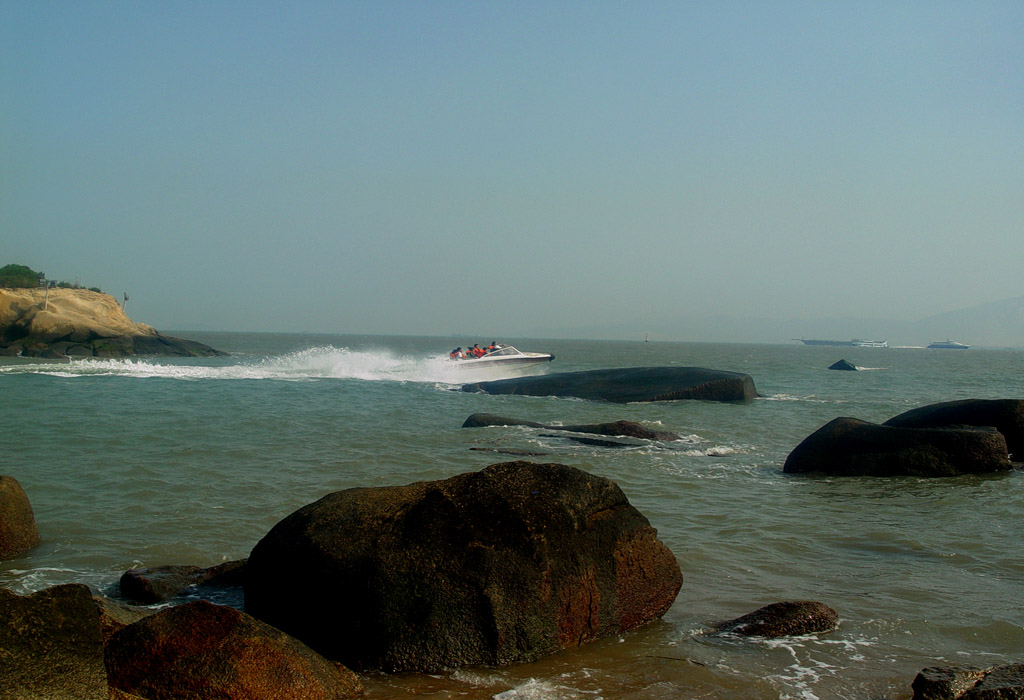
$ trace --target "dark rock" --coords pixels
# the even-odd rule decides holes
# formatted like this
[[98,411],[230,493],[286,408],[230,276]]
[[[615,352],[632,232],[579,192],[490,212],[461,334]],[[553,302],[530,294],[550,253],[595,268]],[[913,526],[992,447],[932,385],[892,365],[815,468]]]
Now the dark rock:
[[45,342],[34,338],[21,338],[0,348],[0,356],[15,356],[34,357],[46,359],[60,359],[93,357],[107,359],[123,358],[138,355],[158,355],[188,357],[209,357],[222,356],[228,354],[198,342],[157,334],[132,336],[100,337],[71,341],[64,339]]
[[122,596],[129,600],[144,604],[158,603],[179,595],[191,586],[225,587],[242,585],[245,561],[241,560],[203,569],[192,565],[169,565],[147,568],[138,568],[129,570],[122,575],[120,581],[120,591]]
[[11,476],[0,476],[0,560],[13,558],[22,554],[38,544],[40,537],[29,500],[19,482]]
[[105,650],[110,686],[152,700],[176,700],[182,698],[218,698],[222,700],[340,700],[357,697],[364,692],[361,683],[350,671],[328,661],[297,640],[235,609],[199,601],[167,609],[123,628],[112,637]]
[[129,357],[133,354],[132,341],[130,337],[119,337],[117,338],[106,338],[98,339],[92,342],[93,354],[96,358],[111,359]]
[[859,369],[857,366],[849,362],[844,359],[841,359],[827,368],[831,370],[854,371],[858,371]]
[[526,661],[637,627],[664,615],[683,584],[679,565],[645,517],[632,507],[616,483],[564,465],[509,462],[442,480],[394,487],[351,489],[330,494],[283,519],[256,546],[250,555],[245,587],[245,610],[351,667],[430,672],[468,664],[498,665]]
[[465,420],[461,427],[466,428],[491,427],[498,426],[502,427],[521,426],[536,428],[548,428],[548,426],[540,423],[529,421],[503,417],[484,413],[474,413]]
[[128,605],[122,604],[104,596],[94,596],[94,601],[99,609],[102,634],[105,643],[119,630],[150,615],[156,611],[152,608]]
[[196,585],[208,587],[222,587],[243,586],[247,560],[243,559],[223,563],[203,570],[202,578]]
[[717,633],[772,638],[787,636],[799,636],[830,631],[836,628],[838,621],[838,612],[821,603],[813,601],[785,601],[771,604],[734,620],[724,623],[717,628]]
[[964,700],[1024,700],[1024,664],[1017,663],[999,666],[989,669],[984,678],[972,688],[963,695]]
[[752,378],[746,374],[693,367],[648,367],[598,370],[543,375],[466,384],[462,387],[463,391],[493,394],[517,394],[535,396],[557,396],[609,401],[621,403],[692,399],[722,401],[747,401],[756,398],[757,394]]
[[1006,471],[1011,469],[1003,436],[993,429],[980,428],[962,429],[922,429],[891,427],[870,423],[852,418],[844,417],[834,419],[801,442],[787,457],[784,467],[786,473],[824,473],[836,475],[947,477],[961,474]]
[[116,688],[110,687],[109,690],[109,700],[147,700],[136,695],[131,694]]
[[883,424],[897,427],[918,428],[935,428],[961,425],[972,426],[990,426],[1002,433],[1006,440],[1008,451],[1016,457],[1017,461],[1024,460],[1024,400],[1006,399],[969,399],[932,404],[910,410],[888,420]]
[[675,441],[681,439],[679,435],[668,431],[659,431],[650,429],[638,423],[621,420],[617,422],[588,425],[573,425],[561,427],[555,426],[546,426],[550,429],[557,429],[575,432],[596,434],[612,436],[632,437],[642,439],[658,441]]
[[557,426],[481,413],[476,413],[468,417],[461,427],[465,428],[503,426],[521,426],[551,430],[557,430],[613,436],[623,436],[650,440],[669,441],[680,440],[679,435],[666,431],[657,431],[649,429],[638,423],[622,420],[610,423],[583,425]]
[[186,565],[169,565],[147,568],[137,568],[126,571],[121,577],[119,583],[121,595],[128,600],[144,604],[158,603],[176,596],[199,580],[202,569],[198,566]]
[[45,698],[49,700],[108,700],[108,690],[99,610],[87,586],[79,584],[66,584],[47,589],[28,596],[19,596],[7,589],[0,589],[0,699]]
[[586,445],[601,447],[614,448],[637,447],[638,443],[631,443],[579,436],[567,435],[541,434],[541,437],[556,438],[563,438]]
[[519,449],[501,448],[471,447],[470,450],[473,451],[490,452],[515,456],[545,456],[550,453]]
[[973,667],[956,666],[958,667],[929,667],[924,669],[917,675],[912,683],[912,688],[914,692],[913,700],[954,700],[960,697],[984,677],[986,670]]
[[223,356],[228,354],[198,342],[174,337],[158,334],[154,336],[131,336],[131,350],[134,355],[165,355],[189,357],[202,357]]
[[923,669],[913,681],[912,687],[914,691],[913,700],[1021,700],[1024,696],[1024,664],[1016,663],[984,669],[965,666],[931,667]]

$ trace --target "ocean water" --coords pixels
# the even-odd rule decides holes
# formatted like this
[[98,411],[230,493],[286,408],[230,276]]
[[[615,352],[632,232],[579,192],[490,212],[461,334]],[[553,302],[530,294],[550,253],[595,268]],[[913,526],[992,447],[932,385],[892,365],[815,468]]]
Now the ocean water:
[[[934,480],[788,476],[781,472],[786,455],[806,436],[837,415],[880,421],[918,405],[962,398],[1023,398],[1024,353],[1016,351],[841,348],[770,345],[512,340],[521,349],[555,353],[549,371],[656,365],[698,366],[750,373],[762,397],[745,405],[692,401],[621,405],[572,399],[480,395],[457,391],[460,377],[441,359],[451,347],[492,339],[177,333],[232,353],[224,358],[81,361],[0,360],[0,403],[4,420],[0,472],[18,478],[32,502],[43,543],[24,556],[0,563],[0,584],[22,594],[63,582],[81,582],[110,593],[126,568],[170,564],[211,565],[243,557],[280,518],[333,490],[443,478],[512,458],[489,450],[526,449],[550,453],[535,460],[568,464],[616,481],[677,557],[686,580],[665,618],[639,630],[528,664],[499,668],[463,668],[443,674],[363,675],[369,698],[627,699],[748,698],[909,698],[912,678],[923,667],[947,662],[985,665],[1024,660],[1024,472]],[[840,612],[840,627],[827,635],[771,641],[718,638],[705,634],[713,624],[784,599],[818,599]],[[564,425],[629,419],[683,436],[678,442],[616,450],[580,445],[526,428],[461,429],[461,423],[475,411]],[[843,357],[866,371],[832,372],[826,367]]]

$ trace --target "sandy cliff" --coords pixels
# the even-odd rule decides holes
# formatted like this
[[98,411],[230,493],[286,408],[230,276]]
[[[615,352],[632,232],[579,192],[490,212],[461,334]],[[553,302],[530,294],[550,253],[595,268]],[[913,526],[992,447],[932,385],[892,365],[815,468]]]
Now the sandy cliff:
[[47,357],[78,356],[117,357],[139,354],[164,354],[194,356],[218,355],[222,353],[202,344],[164,336],[148,325],[131,321],[114,298],[109,295],[88,290],[52,288],[48,293],[43,289],[0,289],[0,347],[2,354]]

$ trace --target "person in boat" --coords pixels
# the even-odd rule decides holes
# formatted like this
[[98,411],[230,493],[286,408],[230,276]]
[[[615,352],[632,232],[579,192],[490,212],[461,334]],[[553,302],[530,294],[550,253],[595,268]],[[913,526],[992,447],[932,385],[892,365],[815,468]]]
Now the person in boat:
[[474,344],[470,351],[470,353],[473,358],[479,358],[486,354],[484,350],[480,348],[478,344]]
[[492,341],[492,342],[486,349],[486,353],[491,353],[497,350],[500,346],[494,341]]
[[449,359],[454,360],[461,359],[463,356],[462,350],[460,346],[451,351],[449,355]]

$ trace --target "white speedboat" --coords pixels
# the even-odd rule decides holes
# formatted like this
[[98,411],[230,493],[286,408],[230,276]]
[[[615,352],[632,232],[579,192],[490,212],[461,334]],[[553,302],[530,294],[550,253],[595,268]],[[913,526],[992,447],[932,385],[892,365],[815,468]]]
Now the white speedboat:
[[510,345],[504,345],[478,358],[470,358],[451,360],[454,366],[461,370],[493,370],[504,375],[521,374],[528,374],[547,362],[554,360],[554,355],[545,353],[521,351]]

